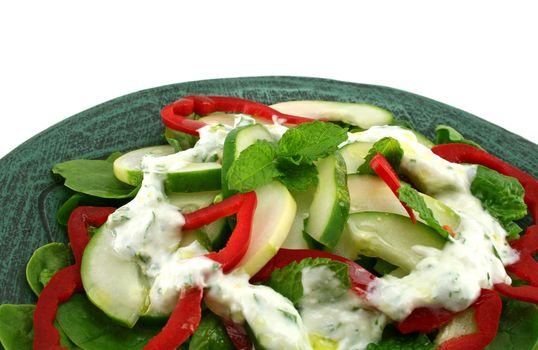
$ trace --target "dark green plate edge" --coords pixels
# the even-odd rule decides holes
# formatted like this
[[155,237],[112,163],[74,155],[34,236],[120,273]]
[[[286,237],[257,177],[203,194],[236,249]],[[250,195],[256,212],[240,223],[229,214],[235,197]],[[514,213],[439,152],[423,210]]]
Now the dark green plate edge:
[[269,104],[281,101],[303,99],[318,99],[370,103],[378,105],[392,111],[397,119],[411,122],[416,129],[431,137],[435,126],[442,123],[454,126],[467,137],[480,143],[490,152],[537,177],[538,171],[536,156],[538,149],[537,145],[498,126],[451,106],[411,93],[387,87],[352,83],[318,78],[274,76],[206,80],[169,85],[136,92],[101,104],[64,120],[40,133],[24,143],[0,160],[0,198],[2,218],[0,225],[0,260],[2,264],[0,272],[0,303],[34,303],[35,298],[26,284],[25,275],[25,265],[36,248],[51,241],[66,241],[65,230],[56,223],[55,212],[62,201],[67,198],[68,192],[53,179],[50,170],[53,164],[70,159],[83,158],[100,158],[118,150],[122,151],[163,142],[162,134],[163,128],[158,114],[161,108],[182,96],[196,94],[237,96]]

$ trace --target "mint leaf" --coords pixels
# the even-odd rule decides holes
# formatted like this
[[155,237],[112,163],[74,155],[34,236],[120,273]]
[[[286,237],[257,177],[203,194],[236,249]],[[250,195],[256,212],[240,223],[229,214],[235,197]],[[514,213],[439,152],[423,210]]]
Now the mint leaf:
[[274,144],[263,140],[258,140],[241,152],[239,156],[232,164],[227,175],[228,185],[229,189],[238,191],[243,193],[251,191],[264,185],[270,182],[281,174],[276,165],[275,161],[276,153],[276,149]]
[[476,175],[471,185],[471,193],[481,201],[484,208],[495,218],[501,223],[511,237],[516,238],[522,229],[512,221],[521,219],[527,215],[527,207],[524,201],[525,192],[518,180],[512,177],[506,176],[484,166],[478,165]]
[[417,212],[421,219],[425,221],[427,225],[434,229],[436,231],[443,237],[447,239],[451,239],[450,238],[449,232],[442,227],[441,226],[434,216],[432,211],[426,204],[424,200],[421,196],[418,191],[413,188],[408,184],[402,183],[401,187],[398,190],[399,199],[412,209]]
[[292,303],[297,304],[303,295],[302,276],[302,270],[307,267],[313,268],[321,266],[326,266],[334,272],[336,277],[341,283],[337,291],[327,291],[329,294],[334,292],[339,293],[350,288],[351,284],[348,271],[348,266],[344,263],[325,258],[307,258],[298,263],[294,262],[281,269],[275,270],[266,284],[276,291],[289,299]]
[[297,165],[305,163],[309,164],[318,159],[329,155],[335,152],[340,144],[347,139],[347,130],[332,123],[315,121],[301,124],[287,131],[278,142],[278,157],[289,161]]
[[426,335],[422,334],[413,334],[403,335],[391,326],[387,326],[384,332],[382,339],[377,343],[372,343],[367,346],[366,350],[433,350],[435,347]]
[[318,178],[317,176],[318,172],[316,166],[313,164],[306,164],[296,165],[292,163],[284,162],[283,164],[279,164],[278,167],[282,174],[279,179],[289,190],[299,192],[303,192],[307,190],[312,187],[316,186],[318,182]]
[[357,169],[360,174],[369,174],[374,175],[376,174],[370,165],[370,162],[378,153],[384,156],[396,172],[398,170],[401,160],[403,156],[403,150],[397,140],[393,138],[389,137],[385,137],[374,143],[372,147],[369,151],[367,155],[363,164]]
[[451,127],[446,125],[438,125],[435,130],[435,142],[438,146],[439,144],[458,143],[468,144],[481,149],[483,149],[480,145],[473,141],[465,139],[458,131]]

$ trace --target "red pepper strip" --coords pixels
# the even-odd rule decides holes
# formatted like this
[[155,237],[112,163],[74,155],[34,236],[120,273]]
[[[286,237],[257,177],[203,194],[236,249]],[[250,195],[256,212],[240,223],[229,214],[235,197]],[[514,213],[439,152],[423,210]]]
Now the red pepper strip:
[[68,221],[68,236],[77,266],[81,264],[82,257],[84,250],[90,239],[88,232],[89,226],[100,226],[105,223],[108,217],[115,209],[111,207],[99,207],[83,206],[75,209],[71,214]]
[[54,326],[58,306],[69,299],[73,294],[83,290],[82,283],[80,276],[79,265],[75,264],[64,268],[55,273],[49,282],[42,291],[38,299],[33,317],[34,333],[34,349],[37,350],[67,349],[60,346],[60,335],[58,331]]
[[281,248],[273,258],[255,275],[251,278],[250,282],[259,282],[269,279],[273,271],[284,267],[293,262],[299,262],[304,259],[309,258],[327,258],[345,263],[348,265],[350,278],[352,283],[352,290],[359,295],[364,295],[370,282],[376,279],[376,277],[356,263],[343,257],[326,252],[317,250],[301,249],[289,249]]
[[440,344],[437,350],[480,350],[487,346],[496,336],[502,309],[502,302],[497,293],[491,290],[482,289],[481,294],[477,301],[471,307],[475,309],[474,319],[478,328],[478,332],[457,337]]
[[51,279],[42,291],[38,299],[33,319],[34,329],[34,349],[38,350],[63,349],[60,345],[60,336],[58,331],[54,326],[54,322],[59,304],[65,302],[75,293],[83,290],[80,274],[80,265],[83,252],[89,240],[88,231],[89,226],[101,226],[115,209],[116,208],[88,207],[79,207],[71,213],[68,223],[68,234],[75,258],[75,264],[67,267],[57,272]]
[[203,289],[196,287],[181,292],[179,300],[166,324],[158,335],[152,338],[144,348],[144,350],[174,350],[192,335],[198,326],[201,319],[201,303],[203,295]]
[[223,319],[224,326],[227,333],[230,339],[237,350],[250,350],[254,347],[245,329],[239,325],[234,323],[229,320]]
[[[389,187],[397,198],[399,198],[398,189],[401,187],[398,176],[384,156],[379,153],[370,161],[370,165],[376,173]],[[400,201],[400,202],[407,212],[413,224],[416,224],[416,218],[414,213],[412,209],[407,206],[404,202]]]
[[223,272],[227,272],[237,265],[248,250],[251,235],[252,221],[256,205],[256,196],[255,191],[243,194],[237,194],[222,201],[216,204],[185,215],[185,225],[182,227],[186,230],[198,228],[221,218],[227,216],[237,213],[237,223],[225,247],[218,252],[211,252],[206,256],[221,264]]
[[429,333],[450,322],[454,317],[453,313],[445,309],[417,308],[407,317],[396,325],[401,334],[406,334],[416,332],[425,333]]
[[[525,190],[525,200],[536,224],[538,217],[538,183],[532,176],[486,152],[470,145],[462,144],[445,144],[433,147],[432,151],[436,154],[445,159],[452,162],[457,162],[479,164],[486,166],[507,176],[515,177],[521,183]],[[505,284],[496,284],[495,288],[504,295],[512,298],[529,302],[538,303],[538,263],[532,256],[538,252],[538,229],[535,224],[527,229],[526,233],[521,238],[510,242],[511,246],[520,253],[520,259],[514,264],[507,266],[507,270],[515,274],[517,277],[530,283],[530,286],[513,287]]]
[[[538,265],[532,255],[538,253],[538,225],[533,225],[528,228],[523,236],[518,239],[511,242],[510,243],[513,248],[519,251],[520,255],[520,259],[515,263],[507,266],[507,270],[513,273],[521,279],[525,280],[530,283],[531,286],[538,287]],[[538,292],[534,296],[538,301]]]
[[161,111],[161,116],[164,124],[169,128],[197,136],[199,131],[196,131],[207,124],[198,121],[185,118],[193,113],[200,115],[206,115],[215,112],[241,113],[271,121],[275,116],[284,123],[291,124],[297,124],[315,121],[312,119],[289,115],[281,113],[261,103],[239,98],[218,96],[187,96],[165,107]]

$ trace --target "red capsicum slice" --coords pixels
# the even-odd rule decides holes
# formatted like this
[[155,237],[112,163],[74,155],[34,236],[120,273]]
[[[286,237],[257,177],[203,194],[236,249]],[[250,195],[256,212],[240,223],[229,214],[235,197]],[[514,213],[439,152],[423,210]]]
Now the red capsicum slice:
[[538,229],[536,223],[538,219],[538,182],[530,175],[515,167],[484,151],[467,144],[444,144],[433,147],[432,151],[439,156],[451,162],[479,164],[495,170],[504,175],[513,177],[517,179],[525,189],[525,201],[536,224],[529,227],[521,238],[510,242],[511,246],[519,252],[520,258],[517,262],[506,267],[508,271],[512,272],[519,278],[531,284],[526,286],[515,287],[505,284],[496,284],[495,289],[505,296],[524,301],[538,304],[538,262],[533,258],[533,254],[538,253]]
[[248,248],[250,240],[253,215],[256,207],[256,196],[255,191],[243,194],[237,194],[213,205],[188,214],[184,214],[185,220],[184,229],[187,230],[199,228],[221,218],[237,213],[237,223],[225,247],[218,252],[209,253],[207,256],[220,264],[224,272],[227,272],[237,265],[245,254]]
[[226,331],[230,339],[237,350],[250,350],[254,347],[245,329],[240,325],[236,324],[229,320],[223,319],[223,323]]
[[482,349],[494,340],[496,336],[502,309],[502,301],[496,292],[488,289],[482,289],[481,294],[475,303],[470,307],[474,309],[474,319],[479,332],[464,335],[451,339],[439,345],[438,350],[478,350]]
[[166,324],[158,335],[152,338],[144,348],[144,350],[174,350],[192,335],[198,326],[201,319],[201,303],[203,295],[203,288],[195,287],[181,292],[178,302]]
[[239,98],[218,96],[186,96],[165,107],[161,111],[161,116],[164,124],[169,128],[193,135],[198,136],[198,130],[206,125],[205,123],[187,118],[190,114],[205,115],[216,112],[235,113],[240,113],[250,115],[254,117],[272,121],[275,116],[280,122],[290,124],[297,124],[315,121],[311,119],[281,113],[263,104],[257,102]]
[[[398,176],[390,164],[383,155],[379,153],[370,161],[370,165],[374,171],[387,185],[392,191],[397,198],[399,198],[398,190],[401,185]],[[400,201],[402,205],[407,212],[412,222],[416,225],[416,218],[414,213],[412,209],[407,206],[404,202]]]
[[65,349],[60,344],[60,335],[58,331],[54,326],[54,322],[59,304],[65,302],[75,293],[83,290],[80,274],[80,265],[83,251],[89,241],[88,230],[89,226],[101,226],[116,208],[88,207],[79,207],[71,213],[68,223],[68,232],[70,241],[75,257],[75,264],[67,267],[57,272],[51,279],[42,291],[38,299],[33,319],[34,329],[34,349],[38,350]]

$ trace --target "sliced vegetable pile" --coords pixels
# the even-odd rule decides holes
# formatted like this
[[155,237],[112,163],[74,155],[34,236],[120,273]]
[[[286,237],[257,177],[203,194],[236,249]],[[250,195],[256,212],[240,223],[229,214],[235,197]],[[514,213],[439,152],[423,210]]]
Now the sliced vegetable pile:
[[449,126],[439,125],[434,143],[421,134],[393,120],[391,112],[373,105],[322,101],[289,101],[270,106],[238,98],[215,96],[187,96],[163,108],[161,112],[167,143],[113,155],[104,160],[72,160],[56,165],[52,170],[74,194],[58,209],[58,221],[67,227],[69,246],[53,242],[37,249],[28,263],[26,274],[30,288],[38,297],[36,305],[0,305],[0,341],[6,349],[314,349],[397,349],[538,349],[538,227],[534,223],[525,229],[521,221],[529,211],[535,223],[538,216],[538,182],[531,176],[493,156]]

